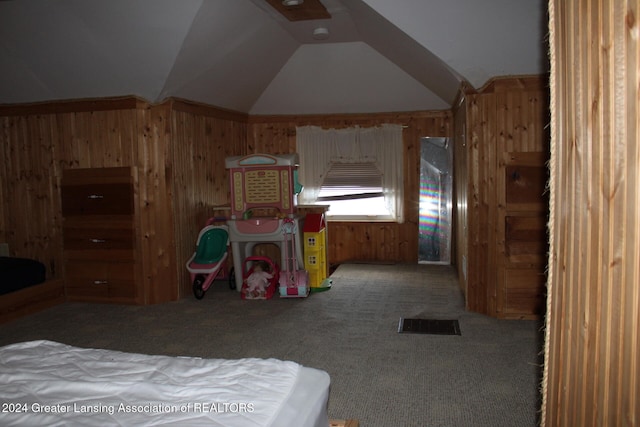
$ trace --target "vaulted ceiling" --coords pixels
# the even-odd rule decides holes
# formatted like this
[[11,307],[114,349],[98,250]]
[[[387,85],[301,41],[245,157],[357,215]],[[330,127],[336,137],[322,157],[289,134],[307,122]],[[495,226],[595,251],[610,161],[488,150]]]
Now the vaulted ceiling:
[[[283,8],[296,13],[296,8],[323,6],[330,18],[290,20],[273,7],[282,0],[0,0],[0,104],[135,95],[155,103],[172,96],[251,114],[305,114],[427,110],[449,109],[462,81],[477,89],[496,76],[540,74],[547,71],[546,24],[546,4],[545,0],[309,0],[301,5]],[[320,41],[313,34],[317,27],[327,28],[328,36]]]

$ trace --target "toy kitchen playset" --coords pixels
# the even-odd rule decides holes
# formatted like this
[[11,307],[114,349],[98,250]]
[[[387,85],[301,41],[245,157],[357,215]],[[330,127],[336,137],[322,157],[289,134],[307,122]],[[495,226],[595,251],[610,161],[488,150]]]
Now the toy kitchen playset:
[[279,293],[280,297],[306,297],[309,293],[308,273],[304,268],[302,249],[302,233],[304,217],[297,215],[297,194],[303,189],[297,181],[298,154],[271,155],[263,154],[253,154],[245,156],[226,157],[225,165],[228,170],[231,194],[231,213],[227,222],[234,266],[236,274],[236,289],[241,291],[243,282],[242,272],[245,259],[253,255],[254,247],[261,244],[270,243],[279,247],[281,260],[277,260],[280,266]]

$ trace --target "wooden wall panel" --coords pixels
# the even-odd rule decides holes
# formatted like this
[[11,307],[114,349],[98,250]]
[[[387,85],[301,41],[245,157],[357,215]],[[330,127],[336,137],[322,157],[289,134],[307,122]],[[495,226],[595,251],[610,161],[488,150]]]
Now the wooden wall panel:
[[[48,277],[60,277],[62,273],[62,240],[59,186],[61,171],[66,168],[110,166],[126,166],[134,164],[135,159],[133,151],[136,125],[134,110],[140,101],[132,98],[124,100],[95,102],[61,103],[59,112],[49,104],[38,104],[0,108],[2,127],[1,137],[3,205],[9,207],[4,209],[2,240],[8,242],[13,255],[35,258],[45,263],[48,268]],[[123,110],[109,110],[115,106]]]
[[62,102],[0,107],[3,130],[1,138],[3,160],[2,164],[3,204],[11,203],[13,209],[4,211],[3,223],[8,231],[2,232],[15,255],[39,259],[50,267],[49,275],[62,278],[62,225],[60,201],[60,181],[63,169],[78,168],[132,166],[136,172],[138,187],[136,197],[141,213],[137,229],[139,240],[144,248],[139,254],[142,268],[137,271],[137,279],[144,283],[148,300],[140,302],[149,303],[174,299],[176,269],[171,230],[171,203],[165,170],[166,155],[169,131],[166,107],[150,107],[146,102],[131,97],[125,98],[70,102]]
[[211,213],[213,206],[228,203],[227,173],[224,167],[224,157],[231,155],[245,154],[247,145],[247,115],[180,100],[171,100],[161,105],[154,106],[135,98],[126,98],[46,103],[0,107],[0,166],[2,206],[0,222],[0,241],[9,243],[13,255],[40,259],[49,267],[49,277],[62,277],[62,231],[59,186],[62,170],[70,168],[134,166],[136,185],[136,202],[139,207],[137,234],[142,247],[137,251],[142,268],[137,272],[137,280],[143,284],[146,303],[171,300],[192,292],[184,264],[193,251],[198,232]]
[[82,111],[56,114],[57,131],[54,135],[57,147],[57,161],[62,169],[73,168],[132,166],[136,165],[137,125],[135,109],[125,109],[127,110],[97,111]]
[[328,128],[340,128],[354,126],[369,127],[389,123],[405,125],[403,132],[405,172],[405,222],[401,224],[386,222],[328,222],[328,256],[330,265],[350,261],[418,263],[418,224],[420,137],[427,136],[452,136],[453,130],[452,115],[448,110],[440,112],[420,112],[338,115],[298,116],[251,116],[248,140],[248,152],[254,153],[263,152],[278,154],[296,152],[296,126],[312,125]]
[[1,132],[0,137],[0,183],[2,199],[2,218],[0,222],[0,241],[8,243],[13,256],[34,258],[44,263],[47,268],[47,278],[54,278],[62,274],[62,249],[60,203],[57,178],[55,172],[59,168],[56,159],[56,137],[57,133],[55,115],[42,115],[12,116],[0,117]]
[[491,274],[489,270],[489,243],[490,237],[495,231],[495,221],[489,211],[491,201],[488,196],[495,186],[495,166],[488,152],[490,147],[495,145],[493,125],[486,116],[489,111],[495,110],[492,97],[469,96],[467,103],[467,138],[468,142],[467,159],[469,181],[468,186],[468,244],[469,248],[468,267],[467,298],[466,305],[469,310],[489,314],[489,306],[495,281],[490,282]]
[[549,4],[550,32],[552,136],[551,155],[550,245],[543,392],[542,425],[547,426],[640,426],[640,181],[640,49],[640,0],[551,0]]
[[175,222],[176,256],[179,265],[178,278],[182,297],[192,293],[188,272],[183,266],[195,250],[196,240],[199,232],[209,217],[217,215],[214,211],[214,206],[229,205],[229,195],[228,172],[225,168],[224,159],[229,156],[246,154],[247,116],[239,114],[229,114],[217,109],[181,101],[172,103],[171,116],[171,155],[172,163],[174,215]]
[[[466,292],[468,309],[498,317],[523,318],[540,316],[541,312],[506,310],[508,289],[522,289],[523,285],[520,280],[523,276],[511,270],[521,268],[535,276],[535,280],[525,281],[531,285],[539,282],[540,272],[544,272],[544,265],[534,263],[511,265],[508,259],[505,236],[506,218],[519,215],[545,217],[547,208],[544,193],[546,182],[545,167],[548,154],[548,138],[545,130],[548,123],[546,78],[538,76],[494,79],[479,93],[467,93],[466,140],[469,146],[466,151],[467,184],[468,220],[468,252]],[[530,290],[527,294],[542,296],[544,288],[540,286],[535,290]],[[520,304],[516,307],[539,307],[539,304]],[[539,244],[546,245],[545,239]]]
[[138,201],[139,241],[141,246],[138,251],[143,274],[141,278],[143,293],[146,297],[145,303],[150,304],[176,300],[179,295],[175,272],[180,265],[176,258],[173,222],[173,193],[170,155],[169,150],[171,139],[170,114],[170,103],[156,106],[148,106],[136,110],[137,137],[136,154]]

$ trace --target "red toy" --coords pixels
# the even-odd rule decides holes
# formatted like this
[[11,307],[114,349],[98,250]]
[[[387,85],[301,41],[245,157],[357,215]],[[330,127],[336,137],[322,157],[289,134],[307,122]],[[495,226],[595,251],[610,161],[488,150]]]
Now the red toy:
[[[243,267],[243,282],[241,292],[241,299],[270,299],[276,291],[278,284],[280,272],[277,264],[272,261],[269,257],[259,256],[250,256],[245,259]],[[267,279],[266,286],[253,289],[250,277],[254,274],[261,274]]]

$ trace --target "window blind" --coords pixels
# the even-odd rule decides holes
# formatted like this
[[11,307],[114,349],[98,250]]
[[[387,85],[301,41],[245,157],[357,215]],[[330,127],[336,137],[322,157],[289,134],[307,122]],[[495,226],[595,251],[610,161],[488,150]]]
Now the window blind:
[[382,182],[382,173],[374,163],[333,163],[323,181],[318,197],[318,201],[347,200],[371,197],[379,197],[383,195]]

